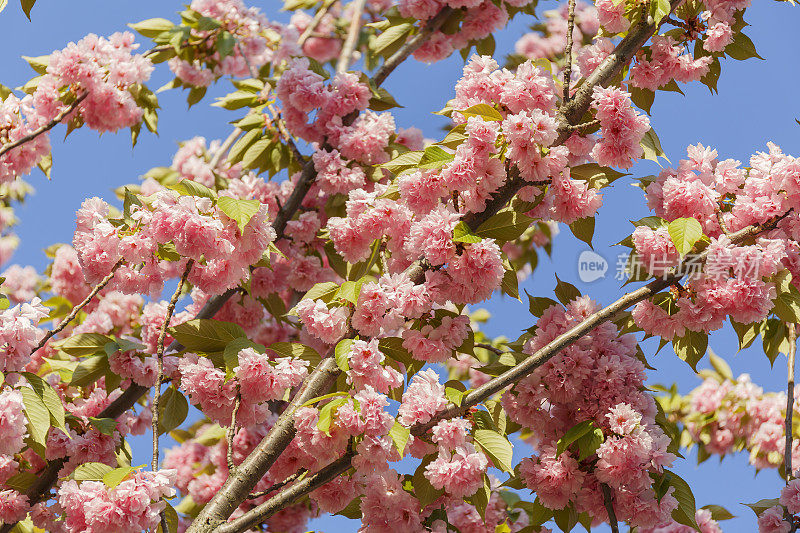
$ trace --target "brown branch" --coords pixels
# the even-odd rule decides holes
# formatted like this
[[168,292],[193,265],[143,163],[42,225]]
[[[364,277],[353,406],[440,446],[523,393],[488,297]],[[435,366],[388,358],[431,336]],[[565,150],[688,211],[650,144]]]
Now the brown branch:
[[120,259],[112,268],[111,272],[94,287],[84,300],[74,307],[67,317],[60,322],[58,326],[48,331],[31,352],[31,356],[44,346],[51,338],[65,329],[70,322],[75,319],[78,314],[113,278],[117,270],[122,263]]
[[573,38],[575,18],[575,0],[569,0],[568,9],[568,19],[566,41],[567,41],[565,53],[565,63],[563,75],[563,88],[562,99],[565,103],[569,101],[570,97],[570,90],[572,67],[573,45]]
[[[166,333],[184,284],[194,263],[194,259],[189,259],[186,265],[184,272],[172,297],[169,302],[166,310],[165,319],[158,337],[156,354],[157,360],[157,377],[153,395],[152,410],[152,451],[151,472],[157,472],[159,465],[159,423],[160,415],[159,410],[161,395],[161,388],[164,382],[163,366],[164,346],[166,337]],[[162,510],[160,515],[161,531],[168,531],[166,513]]]
[[787,356],[787,402],[785,418],[785,440],[784,461],[785,479],[787,486],[793,477],[792,454],[793,420],[794,398],[795,374],[795,360],[797,344],[797,338],[796,325],[792,323],[787,324],[789,348]]
[[153,437],[151,470],[154,472],[158,470],[159,460],[159,417],[160,419],[159,407],[161,396],[161,387],[164,383],[163,364],[163,360],[165,349],[164,345],[168,328],[178,300],[180,296],[185,282],[194,263],[194,259],[190,259],[187,263],[185,269],[176,289],[168,304],[165,315],[165,319],[158,336],[156,353],[157,363],[157,377],[154,392],[152,406],[152,423]]
[[305,156],[300,151],[295,143],[293,138],[286,128],[279,112],[271,105],[267,105],[267,108],[272,115],[275,126],[280,136],[289,147],[293,155],[300,165],[305,165],[307,162]]
[[235,128],[220,146],[218,150],[214,154],[209,162],[212,171],[216,169],[223,156],[225,156],[237,139],[243,133],[241,129]]
[[436,31],[440,28],[453,12],[453,8],[443,7],[433,18],[429,20],[415,36],[385,61],[383,65],[372,78],[376,86],[380,86],[391,73],[406,59],[426,42],[431,36]]
[[80,95],[70,104],[50,121],[32,132],[15,141],[6,144],[0,147],[0,157],[11,150],[20,146],[32,140],[53,128],[77,108],[80,103],[88,96],[88,91]]
[[721,230],[726,236],[730,236],[728,229],[724,221],[722,212],[718,209],[716,211],[716,217]]
[[[504,373],[464,396],[460,407],[450,404],[436,415],[429,423],[416,425],[411,428],[411,433],[416,436],[424,435],[432,427],[441,420],[461,416],[475,406],[530,374],[562,350],[576,342],[601,324],[615,318],[619,312],[634,304],[649,298],[678,280],[679,276],[655,279],[647,285],[625,295],[612,304],[589,316],[582,322],[558,337],[521,362]],[[309,492],[331,480],[351,466],[351,457],[344,456],[314,475],[316,482],[312,487],[308,478],[279,494],[233,521],[213,530],[224,533],[232,533],[244,531],[256,523],[256,519],[263,521],[279,511],[287,507]],[[761,226],[749,226],[732,235],[732,241],[738,243],[771,229],[786,215],[782,215]],[[323,471],[329,475],[323,476]]]
[[301,497],[318,488],[350,469],[352,459],[355,455],[355,451],[351,448],[340,458],[314,474],[306,477],[290,486],[290,487],[232,521],[218,526],[213,532],[218,533],[237,533],[253,528],[279,511],[286,508]]
[[229,474],[235,471],[235,465],[233,459],[233,443],[236,433],[237,417],[241,404],[241,395],[239,387],[237,383],[236,390],[236,394],[232,411],[230,425],[226,432],[226,438],[227,448],[226,455]]
[[336,69],[336,73],[343,73],[347,71],[356,47],[361,27],[361,20],[366,2],[366,0],[354,0],[351,6],[353,11],[350,24],[347,35],[337,62]]
[[503,355],[504,351],[491,345],[492,344],[482,343],[474,343],[474,347],[485,349],[490,351],[498,355]]
[[[233,512],[247,496],[258,481],[262,478],[293,439],[295,432],[292,416],[295,409],[303,403],[326,392],[335,381],[340,372],[333,358],[325,358],[309,376],[299,392],[258,446],[239,466],[235,475],[230,477],[209,503],[204,508],[189,528],[188,533],[215,531]],[[642,24],[626,36],[608,58],[591,74],[569,102],[563,105],[561,111],[562,123],[573,124],[580,120],[591,103],[592,90],[594,86],[606,83],[616,75],[658,28],[655,24]],[[415,37],[389,59],[373,79],[378,84],[385,79],[380,73],[387,68],[392,69],[415,50],[435,31],[441,26],[453,10],[444,7]],[[517,173],[517,177],[501,189],[501,193],[490,200],[484,212],[465,217],[468,225],[474,229],[504,206],[525,183]],[[307,163],[292,195],[284,207],[299,206],[300,199],[292,200],[304,188],[310,188],[316,175],[312,165]],[[640,294],[627,297],[631,300],[626,307],[655,294],[642,287]],[[413,279],[419,279],[423,271],[420,261],[407,270]],[[566,343],[544,356],[540,364],[577,339],[567,339]],[[557,144],[563,143],[572,133],[565,129],[560,132]],[[525,367],[523,362],[508,372],[523,368],[529,368],[528,373],[532,371],[530,363]],[[283,220],[280,212],[274,223],[284,225],[288,219]],[[601,323],[609,319],[616,311],[615,309],[596,323]],[[487,393],[486,385],[473,392]],[[672,0],[673,8],[683,0]],[[588,328],[584,334],[594,328],[596,324]],[[524,374],[520,373],[515,379],[520,379]],[[664,281],[656,280],[653,284]]]
[[300,469],[299,471],[291,475],[284,480],[280,482],[274,484],[262,491],[252,493],[247,496],[247,499],[255,499],[263,497],[291,483],[307,473],[307,469]]
[[614,497],[612,489],[606,483],[601,483],[601,488],[603,496],[604,505],[608,514],[609,523],[612,531],[612,533],[619,533],[618,521],[614,509]]
[[335,3],[335,0],[327,0],[320,8],[317,12],[309,25],[299,37],[298,40],[298,45],[302,47],[305,42],[313,33],[319,25],[331,6]]

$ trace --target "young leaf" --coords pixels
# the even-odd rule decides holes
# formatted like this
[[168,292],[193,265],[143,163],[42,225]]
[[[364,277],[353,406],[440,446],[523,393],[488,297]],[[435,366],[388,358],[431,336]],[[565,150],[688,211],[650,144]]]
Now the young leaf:
[[253,215],[257,213],[262,204],[257,200],[250,200],[236,199],[225,196],[221,196],[218,201],[218,206],[227,216],[236,221],[240,231],[240,233],[244,233],[244,229],[247,225]]
[[190,351],[207,353],[222,352],[231,340],[241,337],[246,337],[244,330],[237,324],[209,319],[193,319],[168,329],[168,333]]
[[556,453],[557,456],[561,455],[571,444],[594,429],[595,427],[592,421],[583,421],[570,428],[557,442]]
[[473,438],[475,442],[487,455],[491,459],[494,466],[506,472],[513,472],[513,446],[507,438],[494,430],[486,429],[476,429],[473,434]]
[[159,434],[166,433],[176,428],[185,420],[188,413],[188,403],[185,397],[174,386],[170,386],[161,398],[159,405]]
[[97,462],[90,462],[88,463],[84,463],[75,468],[72,474],[73,479],[77,481],[85,481],[89,480],[96,481],[101,481],[105,475],[113,470],[113,468],[105,464]]
[[354,339],[343,339],[335,346],[335,357],[336,363],[340,370],[346,372],[350,370],[349,363],[349,357]]
[[692,249],[694,245],[703,235],[701,223],[694,218],[686,218],[679,218],[670,222],[667,229],[676,249],[681,256],[685,256]]
[[390,430],[389,434],[401,457],[403,456],[405,447],[410,437],[410,430],[396,421]]

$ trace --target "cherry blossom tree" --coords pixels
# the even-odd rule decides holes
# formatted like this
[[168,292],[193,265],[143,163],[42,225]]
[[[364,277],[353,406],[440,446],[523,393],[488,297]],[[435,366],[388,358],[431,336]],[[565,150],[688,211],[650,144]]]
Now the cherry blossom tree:
[[[717,532],[731,513],[716,504],[698,508],[690,486],[671,469],[692,446],[702,460],[747,449],[755,469],[776,469],[786,488],[752,504],[761,533],[794,532],[800,513],[800,443],[795,418],[794,364],[800,309],[800,161],[771,142],[744,164],[699,143],[669,164],[648,113],[657,94],[700,82],[713,91],[727,63],[759,56],[745,31],[748,0],[602,0],[540,6],[533,0],[284,0],[291,21],[278,23],[239,0],[193,0],[176,20],[148,18],[106,38],[91,34],[46,56],[26,58],[36,75],[20,88],[0,87],[0,262],[7,262],[19,240],[10,232],[14,206],[32,190],[23,180],[36,167],[55,180],[49,134],[59,129],[130,130],[132,142],[158,128],[158,92],[184,89],[190,107],[204,100],[209,86],[234,87],[213,104],[230,112],[232,128],[213,141],[198,136],[182,143],[171,161],[106,198],[88,197],[76,213],[73,243],[47,249],[52,262],[41,276],[31,266],[10,265],[3,274],[0,328],[0,532],[303,532],[309,520],[327,512],[359,521],[361,532],[539,532],[624,523],[637,532]],[[605,307],[559,278],[553,294],[528,295],[530,328],[493,339],[479,328],[486,317],[475,306],[498,295],[520,299],[519,282],[534,272],[538,253],[551,250],[561,225],[590,245],[605,190],[640,158],[668,164],[654,176],[635,176],[651,214],[619,243],[628,249],[627,282],[636,286]],[[416,128],[398,128],[391,111],[399,104],[383,84],[404,61],[435,63],[457,53],[464,58],[463,75],[440,93],[449,131],[429,140]],[[766,357],[788,356],[787,391],[766,392],[708,350],[709,335],[730,323],[743,349],[761,337]],[[698,371],[704,382],[688,393],[648,382],[648,356],[638,343],[653,336],[694,369],[706,355],[713,369]],[[532,30],[510,51],[495,51],[494,35],[514,17],[530,19]],[[132,467],[131,436],[152,435],[152,462]],[[169,69],[175,78],[157,91],[147,86],[154,69]],[[179,445],[163,451],[165,433]],[[34,0],[21,1],[29,17]]]

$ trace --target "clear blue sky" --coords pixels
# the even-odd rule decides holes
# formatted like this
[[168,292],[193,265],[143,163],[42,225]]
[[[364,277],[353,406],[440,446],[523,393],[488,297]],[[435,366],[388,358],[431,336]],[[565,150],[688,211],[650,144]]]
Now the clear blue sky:
[[[749,33],[765,61],[725,62],[717,96],[699,84],[684,87],[685,97],[675,93],[659,93],[651,119],[669,159],[675,162],[685,155],[685,146],[699,142],[716,147],[722,158],[732,157],[746,163],[754,151],[764,149],[767,141],[775,141],[789,153],[797,156],[800,109],[795,90],[800,84],[796,44],[788,38],[796,33],[800,11],[784,3],[761,0],[748,10]],[[183,92],[160,93],[163,110],[160,115],[159,138],[143,131],[136,149],[131,149],[128,132],[98,138],[94,131],[76,131],[62,144],[63,127],[53,132],[54,169],[50,183],[37,170],[29,179],[38,192],[16,211],[21,221],[17,231],[23,242],[12,262],[34,265],[40,272],[48,262],[41,250],[54,242],[70,242],[74,228],[74,212],[87,195],[111,197],[112,188],[135,181],[150,167],[169,164],[178,142],[200,134],[209,138],[225,138],[235,114],[208,106],[209,98],[188,112]],[[44,55],[92,32],[102,35],[124,30],[126,23],[153,17],[177,18],[173,15],[183,7],[181,2],[161,1],[39,0],[32,12],[33,23],[27,21],[15,0],[0,15],[0,84],[21,86],[33,73],[19,56]],[[608,258],[611,269],[606,279],[583,285],[577,278],[577,257],[586,247],[564,228],[554,247],[554,261],[543,259],[533,277],[521,286],[532,294],[550,296],[555,283],[554,272],[604,304],[621,295],[620,284],[612,278],[617,250],[610,246],[631,232],[629,221],[648,215],[640,190],[631,186],[631,176],[604,191],[604,204],[597,221],[595,249]],[[754,514],[739,503],[777,496],[781,483],[775,471],[765,471],[756,476],[743,453],[726,459],[720,468],[716,458],[696,467],[693,454],[675,470],[691,483],[699,505],[713,503],[724,505],[739,518],[722,524],[726,531],[755,531]],[[411,61],[399,68],[385,85],[405,107],[394,112],[400,126],[419,126],[429,137],[439,136],[443,118],[431,115],[449,99],[463,63],[458,55],[430,67]],[[780,390],[785,384],[785,359],[780,357],[772,370],[763,354],[755,348],[736,354],[735,338],[728,329],[711,336],[710,346],[730,363],[735,375],[746,371],[767,390]],[[490,334],[514,337],[533,323],[526,306],[506,297],[487,304],[495,319],[486,327]],[[658,371],[651,373],[652,382],[677,383],[685,393],[700,382],[690,369],[667,348],[649,361]],[[532,21],[521,17],[497,37],[499,61]],[[335,518],[315,521],[309,528],[326,531],[356,531],[357,523]],[[276,12],[279,1],[254,2],[271,18],[286,20],[286,14]],[[650,161],[635,165],[633,178],[658,173],[658,167]],[[172,78],[163,65],[157,69],[150,86],[155,89]],[[135,445],[144,462],[149,449],[145,439]],[[555,1],[541,0],[539,12],[557,6]],[[211,93],[222,94],[231,88],[225,80]],[[647,355],[655,352],[655,340],[642,345]],[[528,452],[517,446],[515,461]]]

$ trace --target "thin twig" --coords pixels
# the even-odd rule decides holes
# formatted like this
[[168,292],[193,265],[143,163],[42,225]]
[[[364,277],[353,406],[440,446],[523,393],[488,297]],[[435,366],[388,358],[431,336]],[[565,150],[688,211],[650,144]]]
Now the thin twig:
[[474,343],[475,348],[480,348],[488,350],[498,355],[503,355],[504,351],[491,345],[492,344],[482,343]]
[[304,475],[307,471],[306,469],[302,469],[297,472],[291,475],[284,480],[280,482],[274,484],[266,489],[265,490],[253,493],[247,496],[247,499],[255,499],[263,497],[268,495],[276,490],[280,489]]
[[337,62],[336,69],[336,73],[343,73],[347,71],[349,67],[357,44],[361,26],[361,20],[365,6],[366,0],[354,0],[351,6],[352,10],[351,21],[348,32]]
[[236,386],[236,393],[231,418],[230,425],[226,432],[227,452],[226,456],[229,473],[233,473],[236,469],[233,459],[233,443],[236,433],[237,417],[241,404],[241,395],[238,383]]
[[787,366],[787,402],[785,418],[785,443],[784,458],[785,480],[787,484],[793,479],[792,453],[793,421],[794,397],[795,375],[795,361],[797,338],[796,325],[792,323],[787,324],[789,348],[787,356],[788,361]]
[[218,150],[214,154],[209,162],[209,164],[212,170],[216,169],[223,156],[228,152],[234,143],[242,133],[242,129],[235,128],[220,146]]
[[89,95],[87,91],[80,95],[70,104],[49,122],[17,140],[6,144],[0,147],[0,157],[9,151],[19,146],[32,140],[53,128],[77,108],[80,103]]
[[164,345],[168,328],[178,300],[180,296],[185,282],[194,263],[194,259],[189,259],[175,291],[169,302],[166,310],[164,322],[161,328],[157,342],[157,349],[156,353],[157,363],[157,377],[154,392],[152,406],[152,420],[153,442],[151,468],[153,472],[158,471],[159,461],[159,405],[161,397],[161,387],[164,383],[163,364],[163,360],[165,349]]
[[568,19],[566,41],[567,41],[565,53],[565,64],[563,76],[563,94],[562,99],[565,103],[569,101],[570,97],[570,91],[572,67],[573,43],[573,38],[575,18],[575,0],[569,0],[568,9]]
[[613,533],[619,533],[618,521],[614,509],[614,497],[612,489],[606,483],[601,483],[601,488],[603,496],[604,505],[608,514],[609,522],[612,532]]
[[37,345],[31,352],[31,356],[40,349],[55,335],[61,332],[71,321],[75,319],[78,314],[113,278],[116,271],[122,263],[120,259],[112,268],[111,272],[96,285],[83,301],[74,307],[67,317],[62,320],[57,327],[47,332]]
[[298,45],[302,47],[305,42],[313,33],[319,25],[331,6],[334,4],[335,0],[327,0],[317,12],[309,25],[300,36],[298,39]]
[[724,220],[722,212],[718,209],[716,211],[716,217],[721,230],[725,236],[730,236],[730,234]]
[[295,143],[293,138],[286,128],[279,112],[271,104],[266,106],[272,115],[273,119],[272,121],[284,142],[288,145],[294,156],[300,165],[306,165],[306,160],[304,156],[300,151]]

